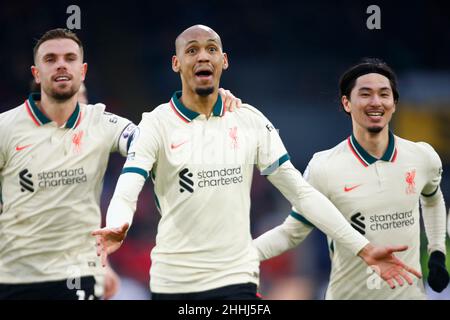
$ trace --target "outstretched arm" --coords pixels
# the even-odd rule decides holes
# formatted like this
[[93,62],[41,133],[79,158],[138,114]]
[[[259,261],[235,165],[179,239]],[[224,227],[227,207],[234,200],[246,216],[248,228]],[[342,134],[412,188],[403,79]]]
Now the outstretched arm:
[[257,249],[260,261],[266,260],[279,255],[299,245],[310,233],[315,228],[312,226],[304,223],[290,216],[288,216],[282,224],[266,232],[257,238],[253,240],[253,244]]
[[407,246],[380,247],[371,245],[368,240],[352,228],[335,206],[324,196],[307,183],[300,174],[288,160],[272,172],[268,177],[269,181],[277,187],[280,191],[302,215],[318,228],[336,241],[342,244],[364,260],[370,266],[378,273],[380,277],[388,283],[391,288],[395,288],[395,281],[401,286],[404,284],[402,278],[412,285],[412,280],[408,273],[412,274],[419,278],[421,277],[421,273],[407,266],[393,255],[394,252],[398,252],[406,250]]
[[157,127],[158,125],[157,116],[152,112],[143,115],[143,119],[134,133],[135,137],[130,147],[129,155],[117,183],[113,197],[108,208],[106,219],[106,227],[92,232],[92,235],[97,237],[97,254],[102,257],[102,265],[106,266],[106,259],[107,255],[112,253],[120,247],[132,222],[137,203],[138,197],[154,163],[159,149],[159,143]]

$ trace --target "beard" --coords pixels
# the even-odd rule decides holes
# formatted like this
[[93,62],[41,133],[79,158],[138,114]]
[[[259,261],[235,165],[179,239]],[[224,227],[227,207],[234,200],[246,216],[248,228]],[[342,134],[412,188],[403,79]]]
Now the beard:
[[202,97],[205,97],[213,93],[214,91],[214,87],[208,87],[206,88],[196,88],[195,90],[196,94]]
[[376,127],[370,127],[367,129],[369,133],[373,133],[375,134],[380,132],[384,129],[383,128],[378,126]]
[[51,88],[43,88],[46,94],[53,99],[58,102],[64,102],[68,100],[78,93],[79,87],[76,89],[74,83],[67,91],[67,89],[63,91],[61,90],[55,90]]

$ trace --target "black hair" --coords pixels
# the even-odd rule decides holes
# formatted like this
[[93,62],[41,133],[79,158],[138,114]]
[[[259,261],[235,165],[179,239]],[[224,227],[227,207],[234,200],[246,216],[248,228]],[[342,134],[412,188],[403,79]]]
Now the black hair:
[[385,62],[380,59],[376,58],[363,58],[359,63],[351,67],[347,70],[344,73],[340,78],[339,83],[339,95],[341,99],[345,95],[350,101],[350,96],[351,92],[355,85],[357,78],[363,75],[371,73],[377,73],[382,75],[389,79],[390,84],[393,94],[394,98],[394,102],[397,103],[399,98],[399,95],[397,87],[397,80],[396,76],[394,72]]

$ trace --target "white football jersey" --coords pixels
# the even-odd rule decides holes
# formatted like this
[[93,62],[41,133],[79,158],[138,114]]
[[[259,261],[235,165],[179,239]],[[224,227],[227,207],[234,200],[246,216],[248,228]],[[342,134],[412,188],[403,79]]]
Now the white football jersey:
[[[415,143],[390,134],[388,147],[383,157],[379,160],[375,159],[360,146],[353,135],[330,150],[316,153],[310,162],[304,175],[308,182],[332,201],[350,223],[374,245],[409,245],[408,251],[395,254],[406,264],[420,271],[420,227],[419,196],[431,196],[438,190],[441,178],[442,168],[440,158],[431,146],[422,142]],[[398,286],[393,290],[372,271],[361,259],[345,248],[328,238],[332,267],[329,285],[326,295],[326,299],[426,299],[422,280],[414,277],[414,285]],[[305,222],[297,213],[293,211],[292,217]]]
[[41,98],[39,94],[32,94],[23,104],[0,115],[0,180],[3,205],[3,211],[0,215],[0,283],[26,283],[52,281],[89,275],[99,275],[104,273],[96,253],[95,238],[90,235],[91,231],[100,227],[100,197],[104,176],[110,153],[118,150],[125,156],[129,139],[135,126],[128,120],[106,112],[103,104],[89,105],[77,104],[76,109],[64,125],[60,127],[45,116],[36,105],[35,101]]
[[233,284],[250,282],[259,284],[259,263],[257,253],[253,246],[250,231],[250,190],[255,163],[263,174],[268,174],[289,159],[287,152],[277,132],[269,121],[255,108],[245,104],[234,112],[226,113],[219,95],[210,118],[192,111],[184,106],[179,99],[182,92],[176,92],[169,103],[161,105],[149,113],[145,113],[139,126],[140,134],[133,141],[122,173],[137,173],[146,178],[150,174],[153,180],[157,204],[161,214],[155,246],[151,253],[151,291],[160,293],[198,292]]

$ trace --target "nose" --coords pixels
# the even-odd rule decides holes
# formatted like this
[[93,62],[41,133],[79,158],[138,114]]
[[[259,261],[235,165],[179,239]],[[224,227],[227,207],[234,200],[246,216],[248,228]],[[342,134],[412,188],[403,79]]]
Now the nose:
[[56,66],[57,70],[58,70],[65,69],[63,70],[67,69],[67,63],[64,58],[59,58],[57,61]]
[[210,56],[209,54],[205,48],[202,48],[199,52],[198,57],[198,61],[201,62],[209,62],[210,58]]
[[372,94],[371,104],[375,106],[381,106],[381,100],[378,94],[374,94],[373,96]]

